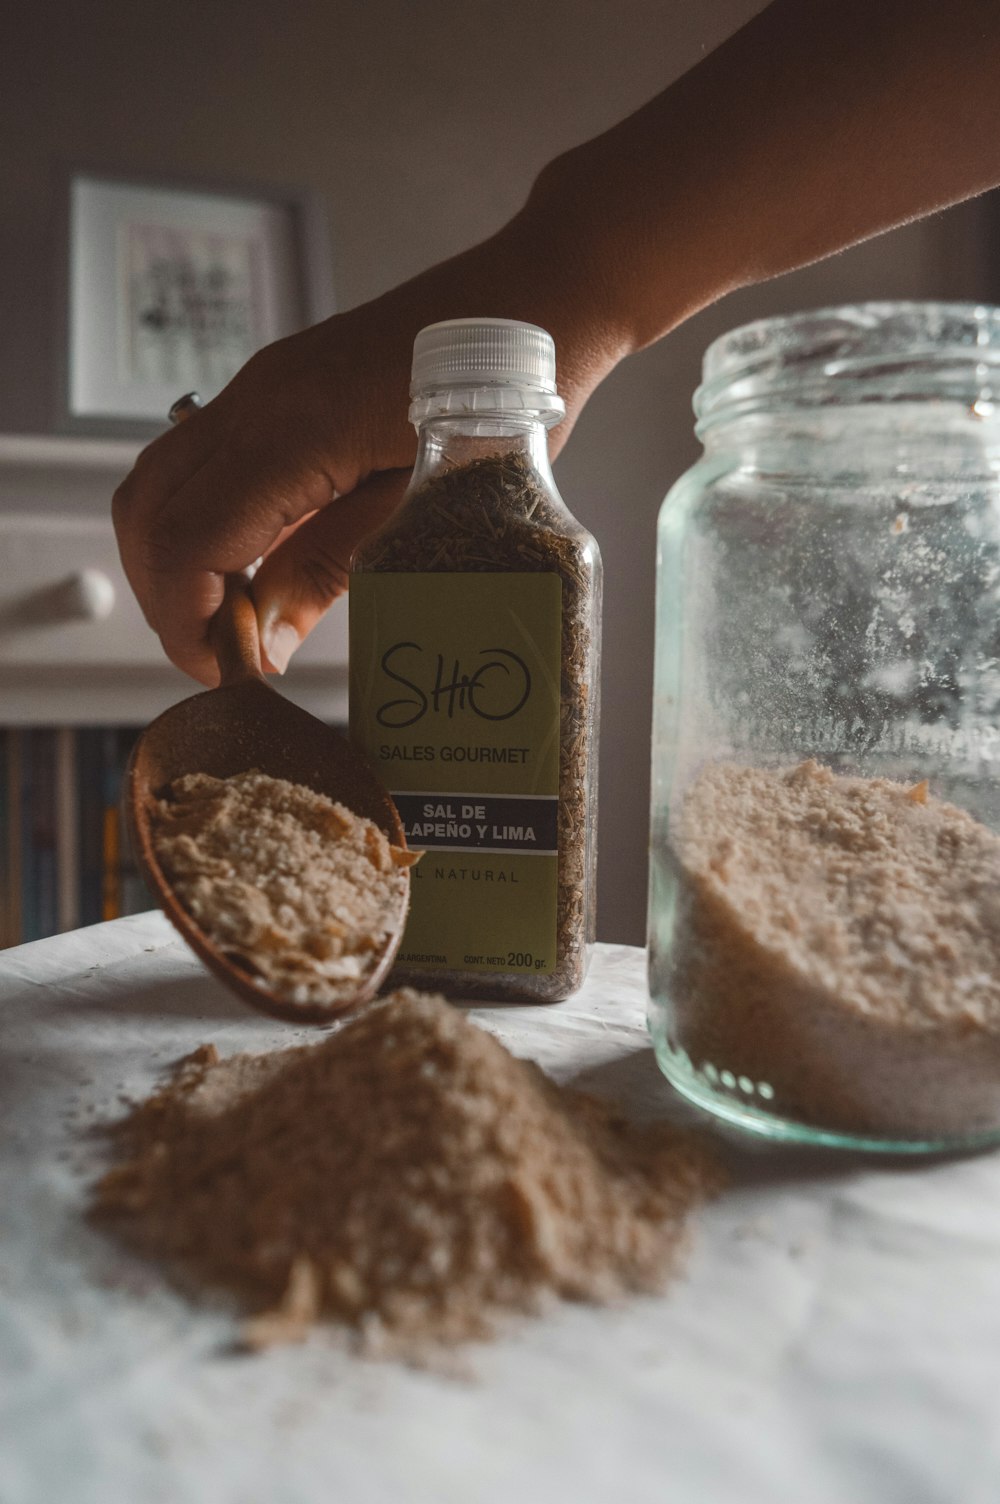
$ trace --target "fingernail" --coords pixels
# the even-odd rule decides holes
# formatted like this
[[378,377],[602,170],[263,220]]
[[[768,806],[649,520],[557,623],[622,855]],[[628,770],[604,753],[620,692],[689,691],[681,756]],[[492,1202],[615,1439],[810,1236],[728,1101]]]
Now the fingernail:
[[265,628],[260,639],[267,657],[277,673],[284,674],[292,656],[300,644],[299,636],[292,624],[282,621],[277,621]]

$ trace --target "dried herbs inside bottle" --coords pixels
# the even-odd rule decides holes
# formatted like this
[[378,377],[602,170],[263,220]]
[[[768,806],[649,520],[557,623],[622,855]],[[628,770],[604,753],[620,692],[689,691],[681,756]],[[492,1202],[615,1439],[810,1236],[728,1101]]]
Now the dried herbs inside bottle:
[[[396,978],[466,996],[555,1000],[571,994],[583,980],[594,931],[596,840],[596,749],[599,681],[600,559],[594,540],[573,518],[525,444],[514,441],[484,453],[484,441],[457,433],[387,526],[361,547],[352,562],[351,725],[398,802],[411,845],[426,849],[413,890],[413,916],[400,952]],[[383,621],[409,589],[415,604],[390,630]],[[531,760],[551,770],[542,793],[533,792]],[[553,646],[553,659],[530,657],[545,631]],[[524,719],[541,698],[550,721]],[[551,943],[538,941],[549,904]],[[537,900],[514,888],[541,883]],[[412,726],[394,727],[414,714]],[[523,691],[525,707],[512,709]]]

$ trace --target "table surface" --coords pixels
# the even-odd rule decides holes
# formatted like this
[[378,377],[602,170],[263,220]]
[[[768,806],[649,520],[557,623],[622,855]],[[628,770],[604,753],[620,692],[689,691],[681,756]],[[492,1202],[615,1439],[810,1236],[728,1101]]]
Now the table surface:
[[[219,1304],[195,1308],[169,1287],[156,1268],[120,1249],[82,1218],[89,1187],[105,1162],[101,1137],[89,1130],[122,1112],[121,1098],[146,1095],[172,1060],[211,1039],[223,1053],[281,1047],[316,1035],[252,1015],[208,976],[159,915],[150,913],[18,948],[0,960],[0,1504],[432,1504],[647,1504],[996,1504],[1000,1494],[1000,1158],[901,1164],[724,1141],[733,1186],[699,1216],[687,1270],[665,1295],[604,1310],[568,1304],[465,1352],[462,1372],[430,1372],[354,1357],[328,1328],[300,1346],[246,1358],[232,1351],[233,1315]],[[561,1080],[574,1079],[643,1115],[687,1116],[658,1073],[644,1032],[644,954],[636,948],[599,946],[584,990],[561,1006],[474,1008],[471,1016]]]

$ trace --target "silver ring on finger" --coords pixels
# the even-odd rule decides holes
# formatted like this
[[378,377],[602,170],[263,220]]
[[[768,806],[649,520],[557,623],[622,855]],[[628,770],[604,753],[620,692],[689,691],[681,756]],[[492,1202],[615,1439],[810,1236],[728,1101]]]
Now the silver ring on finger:
[[171,424],[175,425],[191,415],[195,411],[204,407],[204,402],[197,391],[191,391],[178,398],[171,406],[168,412],[168,419]]

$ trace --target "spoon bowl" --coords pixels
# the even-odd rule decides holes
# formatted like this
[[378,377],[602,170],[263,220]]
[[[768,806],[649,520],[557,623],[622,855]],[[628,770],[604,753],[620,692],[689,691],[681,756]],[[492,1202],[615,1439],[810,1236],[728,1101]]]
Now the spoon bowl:
[[182,906],[157,858],[153,835],[154,803],[176,779],[195,772],[225,778],[254,769],[323,794],[372,821],[395,846],[406,847],[405,835],[396,806],[364,756],[347,739],[270,688],[262,673],[256,614],[243,576],[230,576],[210,633],[221,674],[221,686],[192,696],[162,713],[138,738],[126,769],[123,790],[124,817],[138,868],[160,907],[193,951],[224,984],[252,1006],[270,1015],[297,1022],[328,1022],[338,1014],[372,1000],[387,975],[399,944],[408,907],[409,875],[375,966],[354,992],[332,1002],[295,1004],[272,993],[214,943]]

